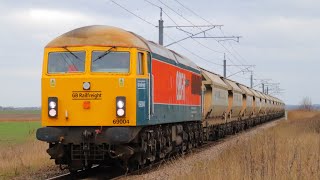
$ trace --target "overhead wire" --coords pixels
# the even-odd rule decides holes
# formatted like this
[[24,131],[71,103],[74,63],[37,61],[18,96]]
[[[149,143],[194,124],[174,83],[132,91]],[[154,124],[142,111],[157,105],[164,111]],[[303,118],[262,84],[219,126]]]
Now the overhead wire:
[[[194,28],[199,28],[197,29],[203,30],[199,27],[198,27],[190,21],[184,17],[184,16],[177,12],[169,6],[161,1],[162,0],[158,0],[158,1],[173,12],[178,15],[191,24]],[[218,51],[211,48],[205,45],[199,41],[193,38],[191,38],[192,40],[196,42],[202,46],[215,53],[223,54],[225,52]],[[177,26],[179,25],[173,21]],[[209,24],[213,26],[215,25],[211,24]],[[172,20],[171,17],[170,19]]]
[[[118,3],[113,0],[110,0],[110,1],[126,11],[131,14],[138,18],[144,22],[154,27],[158,27],[157,26],[150,22],[146,20],[140,16],[131,11],[122,5]],[[185,47],[180,44],[178,44],[181,48],[193,55],[206,62],[217,65],[221,66],[221,64],[218,64],[208,60],[202,57],[191,51]],[[147,2],[157,7],[162,8],[158,6],[153,3],[149,2],[151,1],[145,0]],[[169,37],[166,33],[166,36],[173,40],[173,38]]]
[[[186,51],[202,60],[208,63],[213,64],[220,66],[224,66],[223,65],[215,63],[211,61],[206,59],[207,58],[204,58],[201,56],[188,49],[179,43],[177,43],[177,45]],[[168,35],[169,34],[164,33],[169,39],[174,40],[173,38]]]
[[[248,64],[247,60],[240,55],[234,48],[230,42],[228,42],[228,43],[231,48],[235,53],[236,54],[247,64]],[[258,73],[259,72],[255,72],[255,76],[260,77],[260,79],[264,79],[262,78],[261,77]],[[224,35],[225,37],[225,34],[221,28],[220,30],[223,36]],[[239,60],[237,61],[241,63]]]
[[[194,11],[183,4],[178,0],[173,0],[176,2],[184,8],[189,11],[193,14],[201,19],[207,23],[212,25],[214,23],[212,23],[198,14]],[[234,49],[234,47],[230,44],[232,43],[228,42],[233,51],[246,63],[248,62]],[[230,54],[236,59],[243,65],[237,57],[236,58],[234,54],[233,56],[233,52],[232,54],[223,44],[218,41],[217,41],[220,45],[224,47],[229,53]],[[220,27],[220,30],[224,36],[225,36],[225,35],[222,29]]]
[[[173,12],[178,15],[191,24],[194,28],[198,28],[198,29],[202,30],[201,28],[196,26],[196,25],[186,18],[181,14],[177,12],[169,6],[161,1],[162,0],[158,0],[158,1]],[[223,46],[229,53],[230,54],[236,58],[222,43],[221,46]],[[236,67],[241,71],[243,71],[248,69],[248,67],[247,67],[243,69],[239,67]],[[170,18],[178,27],[178,24],[170,17]],[[229,59],[229,60],[232,64],[236,64],[232,61],[234,60]],[[212,50],[210,47],[209,50]],[[212,23],[209,24],[213,25]],[[217,39],[216,41],[218,42]]]
[[[235,49],[234,49],[233,45],[229,42],[228,43],[231,48],[235,53],[236,54],[244,61],[244,63],[248,64],[248,61],[239,54],[241,53],[237,53],[239,52]],[[223,36],[225,36],[225,34],[223,30],[221,28],[220,31]],[[260,74],[259,76],[257,71],[255,74],[255,76],[261,77]],[[262,79],[264,78],[259,78]],[[174,0],[176,1],[178,0]]]
[[[113,0],[110,0],[110,1],[126,11],[144,22],[154,27],[158,27],[156,25],[138,15],[128,9],[122,5],[118,3]],[[221,64],[215,63],[206,59],[191,51],[182,45],[178,43],[177,44],[177,45],[186,51],[204,61],[208,63],[209,63],[217,65],[222,66]],[[172,9],[171,10],[183,18],[190,23],[195,27],[196,27],[193,23],[185,18],[184,17],[184,16],[178,13]],[[176,24],[174,20],[164,11],[163,11],[166,16]],[[161,7],[156,5],[156,4],[149,2],[151,1],[145,0],[147,2],[157,7],[161,8]],[[229,53],[230,54],[234,56],[226,47],[221,44]],[[160,2],[166,6],[166,7],[170,9],[169,6],[165,5],[161,0],[157,0]],[[173,40],[175,40],[169,36],[165,33],[167,37]],[[211,49],[213,52],[220,53],[210,48],[206,48],[209,49]],[[242,78],[240,76],[236,76],[238,77]],[[230,61],[233,63],[235,63],[231,61],[233,60]],[[175,1],[179,2],[177,0]],[[200,18],[203,19],[205,18]],[[205,21],[208,22],[210,21]],[[203,45],[202,42],[201,44]],[[200,27],[199,29],[201,29]],[[244,79],[246,78],[244,78],[242,77]]]
[[[192,13],[207,23],[211,25],[213,25],[213,23],[212,23],[201,16],[195,12],[194,11],[183,4],[178,0],[175,0],[176,2],[184,8]],[[234,56],[234,57],[237,61],[239,59],[233,55],[233,53],[232,53],[222,44],[218,41],[216,40],[219,44],[225,48],[229,53],[230,54],[233,56]],[[220,28],[218,29],[222,32],[224,31]],[[232,48],[238,55],[239,53],[235,51],[233,47]],[[239,60],[240,64],[244,65],[240,62]],[[226,35],[224,34],[223,34],[224,36]],[[230,43],[229,41],[228,43]]]
[[128,9],[126,8],[122,5],[118,3],[113,0],[109,0],[126,11],[131,14],[143,21],[148,24],[154,26],[152,27],[156,27],[156,25],[150,22],[138,15],[134,13]]
[[[177,44],[177,45],[186,51],[202,60],[207,62],[213,64],[220,66],[224,66],[221,64],[219,64],[214,62],[202,57],[195,53],[178,43]],[[177,26],[178,26],[177,22],[174,20],[173,19],[168,13],[165,13],[167,12],[163,10],[162,7],[159,6],[153,3],[148,0],[143,0],[146,2],[152,5],[161,9],[162,9],[162,12]],[[172,40],[175,41],[174,39],[169,36],[165,33],[164,34]]]
[[[184,8],[191,12],[192,13],[206,22],[211,25],[213,25],[213,23],[209,22],[211,21],[206,20],[196,13],[189,8],[188,8],[180,2],[178,0],[174,0]],[[190,20],[186,19],[183,15],[176,12],[176,14],[177,14],[188,22],[194,26],[195,26]],[[233,57],[233,55],[226,47],[222,45],[223,46],[225,50],[229,51],[229,55],[230,53]],[[167,6],[165,7],[169,7],[167,8],[171,9],[175,12],[171,7]],[[221,44],[218,40],[214,39],[216,41],[220,44]],[[157,0],[163,3],[164,4],[161,0]],[[199,28],[200,30],[202,29],[200,28]],[[220,28],[219,28],[220,30],[222,29]],[[236,57],[235,58],[236,60]]]
[[[196,28],[199,28],[197,29],[202,30],[201,28],[196,26],[196,25],[186,18],[181,14],[177,12],[172,8],[160,0],[158,0],[158,1],[173,12],[188,22],[193,26]],[[237,57],[234,56],[225,46],[215,39],[215,41],[216,41],[230,54],[236,59]],[[231,63],[234,64],[236,63],[232,62],[234,61],[230,59]],[[241,70],[243,70],[239,67],[236,67]],[[210,25],[213,25],[211,22]],[[208,35],[210,34],[208,33],[207,33]],[[246,69],[248,68],[243,68]]]
[[[118,3],[113,0],[109,0],[112,2],[129,13],[133,15],[146,23],[154,27],[158,27],[157,26],[150,22],[146,20],[140,16],[131,11],[122,5]],[[218,64],[208,60],[200,56],[186,48],[180,44],[178,44],[179,46],[188,52],[202,60],[212,64],[219,65],[221,66],[221,64]],[[153,3],[149,2],[151,1],[145,0],[147,2],[157,7],[162,8],[158,6]],[[173,22],[175,22],[169,15],[164,12]],[[169,37],[168,35],[165,36]]]
[[[248,61],[240,55],[236,49],[234,49],[233,45],[229,42],[227,42],[231,48],[235,53],[236,55],[237,53],[237,56],[241,57],[239,58],[243,60],[245,64],[248,64]],[[225,34],[223,30],[221,28],[220,31],[223,36],[225,36]],[[257,74],[259,72],[256,72],[255,76],[261,77]],[[241,63],[240,60],[239,62]]]
[[[163,11],[166,16],[176,25],[178,26],[178,24],[164,11]],[[222,64],[219,64],[212,61],[209,62],[216,65],[223,66]],[[207,60],[203,58],[198,55],[195,56],[199,57],[204,60],[208,62],[210,61],[208,60]],[[196,41],[197,43],[202,44],[200,43]]]

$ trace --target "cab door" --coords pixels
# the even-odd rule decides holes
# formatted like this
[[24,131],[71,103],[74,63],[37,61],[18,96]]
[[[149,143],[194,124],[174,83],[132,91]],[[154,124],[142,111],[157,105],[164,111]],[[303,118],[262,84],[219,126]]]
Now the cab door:
[[147,53],[142,51],[138,51],[137,53],[136,66],[136,89],[137,95],[136,93],[137,101],[137,125],[142,125],[146,124],[150,117],[149,114],[149,103],[150,105],[149,99],[150,87],[149,78],[148,57],[147,59],[148,54]]

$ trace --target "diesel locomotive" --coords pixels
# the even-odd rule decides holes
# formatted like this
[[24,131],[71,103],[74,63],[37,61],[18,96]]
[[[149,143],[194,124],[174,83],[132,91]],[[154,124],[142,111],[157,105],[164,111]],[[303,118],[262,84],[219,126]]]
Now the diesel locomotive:
[[82,169],[89,168],[94,164],[110,164],[117,163],[127,168],[137,168],[155,162],[175,153],[183,152],[201,145],[206,141],[215,139],[247,128],[257,124],[283,116],[284,110],[284,103],[280,100],[252,89],[199,67],[189,59],[175,52],[153,42],[149,41],[138,35],[119,28],[108,26],[87,26],[70,31],[54,39],[45,47],[44,52],[42,78],[42,127],[38,129],[36,135],[37,139],[48,143],[49,147],[47,151],[51,158],[62,168],[67,168],[72,172]]

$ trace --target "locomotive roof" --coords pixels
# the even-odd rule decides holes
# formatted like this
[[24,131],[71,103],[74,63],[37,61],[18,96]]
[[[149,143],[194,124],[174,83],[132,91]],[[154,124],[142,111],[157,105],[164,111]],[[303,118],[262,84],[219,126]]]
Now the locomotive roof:
[[46,48],[62,47],[69,46],[114,46],[132,48],[136,48],[149,51],[175,61],[178,64],[182,64],[195,69],[199,70],[196,64],[187,58],[156,43],[149,41],[138,35],[134,33],[116,27],[100,25],[95,25],[93,26],[87,26],[72,30],[56,38],[47,44]]
[[139,48],[147,50],[148,48],[146,44],[138,37],[131,33],[122,29],[110,26],[104,26],[97,25],[93,26],[88,26],[75,29],[68,32],[56,38],[49,43],[46,47],[53,47],[76,46],[118,46],[132,48]]

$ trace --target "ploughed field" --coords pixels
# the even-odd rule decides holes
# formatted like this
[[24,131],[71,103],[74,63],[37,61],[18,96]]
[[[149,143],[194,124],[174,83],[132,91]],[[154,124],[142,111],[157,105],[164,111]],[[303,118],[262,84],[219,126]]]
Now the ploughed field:
[[23,121],[21,122],[28,121],[40,121],[40,111],[36,110],[9,110],[7,111],[0,111],[0,122],[4,122],[5,121],[10,122],[15,121],[13,122],[19,121]]

